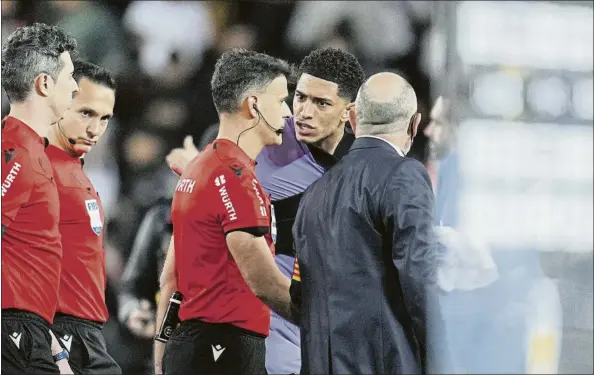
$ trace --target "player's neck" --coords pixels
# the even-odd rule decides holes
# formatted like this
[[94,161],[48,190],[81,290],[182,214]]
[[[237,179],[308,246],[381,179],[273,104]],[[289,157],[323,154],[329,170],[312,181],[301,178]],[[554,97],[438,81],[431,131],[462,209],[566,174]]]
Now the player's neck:
[[315,146],[323,150],[329,154],[333,155],[338,145],[342,139],[344,135],[344,123],[339,129],[328,137],[319,142]]
[[236,144],[254,161],[259,153],[260,153],[264,146],[259,134],[251,129],[245,132],[246,126],[240,121],[234,121],[229,119],[225,120],[221,119],[217,139],[226,139]]
[[27,100],[23,102],[11,105],[9,116],[10,116],[26,124],[30,127],[41,137],[46,137],[52,122],[50,110],[45,108],[40,110],[39,105]]

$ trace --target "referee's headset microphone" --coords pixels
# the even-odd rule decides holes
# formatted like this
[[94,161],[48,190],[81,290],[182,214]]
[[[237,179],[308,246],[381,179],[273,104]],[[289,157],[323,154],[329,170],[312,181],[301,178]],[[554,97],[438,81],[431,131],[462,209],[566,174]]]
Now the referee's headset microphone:
[[238,136],[236,144],[239,145],[239,138],[246,132],[252,129],[257,126],[261,119],[265,123],[268,128],[269,128],[278,136],[282,135],[284,130],[283,128],[275,128],[269,124],[269,123],[265,118],[258,108],[257,103],[253,103],[253,108],[256,112],[258,115],[258,121],[252,126],[242,131]]
[[61,126],[61,121],[58,121],[57,125],[60,132],[67,140],[71,145],[75,145],[76,143],[76,141],[72,138],[68,137],[63,130]]

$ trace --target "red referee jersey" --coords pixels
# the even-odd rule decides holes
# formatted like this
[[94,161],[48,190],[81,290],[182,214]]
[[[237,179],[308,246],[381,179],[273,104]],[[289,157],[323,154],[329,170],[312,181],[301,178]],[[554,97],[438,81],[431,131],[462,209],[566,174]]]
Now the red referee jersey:
[[62,238],[63,255],[62,260],[62,270],[60,283],[58,312],[93,321],[104,322],[109,318],[105,302],[106,277],[104,243],[103,235],[104,215],[103,208],[98,194],[82,169],[83,159],[74,158],[62,150],[50,144],[46,149],[46,153],[52,164],[60,201],[60,213],[59,228]]
[[255,295],[244,280],[226,244],[226,233],[244,228],[259,228],[265,235],[272,254],[275,250],[270,235],[271,214],[270,202],[255,176],[255,162],[234,143],[228,140],[218,139],[213,142],[188,165],[176,187],[172,205],[172,216],[174,232],[175,254],[178,288],[184,297],[179,314],[181,320],[196,318],[206,322],[219,323],[230,323],[244,329],[264,335],[269,335],[270,311]]
[[26,124],[12,117],[7,117],[2,124],[2,198],[1,202],[2,214],[2,289],[2,309],[13,308],[33,312],[52,324],[57,304],[62,252],[58,227],[59,211],[59,201],[51,165],[45,153],[46,140],[42,138]]

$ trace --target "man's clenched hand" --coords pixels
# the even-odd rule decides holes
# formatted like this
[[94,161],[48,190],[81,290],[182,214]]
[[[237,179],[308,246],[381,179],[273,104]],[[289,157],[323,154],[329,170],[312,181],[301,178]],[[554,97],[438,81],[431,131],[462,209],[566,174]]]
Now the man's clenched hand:
[[176,148],[172,149],[166,157],[166,160],[171,169],[177,174],[181,176],[184,170],[187,165],[192,159],[198,155],[199,151],[195,146],[193,142],[193,137],[189,135],[184,138],[183,144],[183,148]]

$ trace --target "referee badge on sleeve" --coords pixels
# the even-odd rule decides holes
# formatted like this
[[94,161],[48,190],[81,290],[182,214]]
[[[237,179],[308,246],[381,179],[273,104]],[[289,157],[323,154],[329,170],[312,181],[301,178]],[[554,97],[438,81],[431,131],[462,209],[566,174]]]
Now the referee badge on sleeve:
[[101,219],[98,203],[94,198],[89,200],[85,200],[85,206],[89,215],[90,219],[90,225],[94,233],[98,236],[100,235],[103,227],[103,223]]

